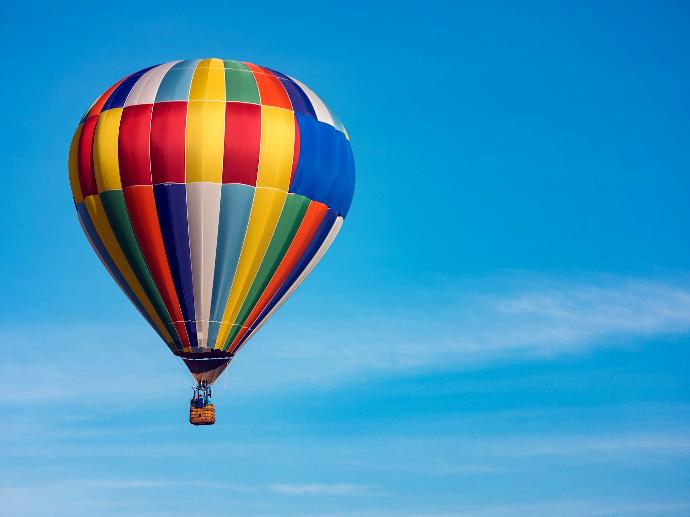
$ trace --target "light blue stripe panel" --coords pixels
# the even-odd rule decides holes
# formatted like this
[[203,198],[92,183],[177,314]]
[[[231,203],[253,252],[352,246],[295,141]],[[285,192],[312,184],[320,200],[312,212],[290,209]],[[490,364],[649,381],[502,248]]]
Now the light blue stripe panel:
[[186,60],[178,63],[172,67],[164,77],[157,92],[155,102],[168,101],[187,101],[189,96],[192,78],[195,70],[200,60]]
[[242,184],[223,184],[221,192],[221,199],[213,290],[211,304],[208,347],[214,347],[220,324],[231,288],[245,236],[248,220],[252,205],[255,187]]

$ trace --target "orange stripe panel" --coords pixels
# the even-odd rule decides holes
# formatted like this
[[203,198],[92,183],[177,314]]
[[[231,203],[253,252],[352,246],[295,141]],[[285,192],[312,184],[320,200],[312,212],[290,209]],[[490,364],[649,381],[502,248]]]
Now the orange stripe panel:
[[249,63],[244,63],[252,72],[256,80],[259,91],[261,104],[264,105],[273,106],[292,110],[292,105],[287,92],[279,79],[266,70],[259,66]]

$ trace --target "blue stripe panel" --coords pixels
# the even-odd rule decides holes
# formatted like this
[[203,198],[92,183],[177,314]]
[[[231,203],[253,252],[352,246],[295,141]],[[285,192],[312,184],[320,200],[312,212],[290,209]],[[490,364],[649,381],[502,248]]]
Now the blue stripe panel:
[[337,218],[335,210],[329,209],[323,219],[314,237],[302,256],[286,280],[267,305],[242,339],[238,345],[238,350],[253,334],[256,329],[294,283],[301,274],[317,252],[323,243],[329,232],[333,226]]
[[188,60],[182,61],[174,65],[165,75],[157,92],[155,102],[168,101],[188,101],[193,75],[196,68],[200,60]]
[[231,288],[244,239],[252,205],[255,188],[244,184],[223,184],[221,192],[221,198],[214,278],[210,316],[208,347],[214,347],[224,310]]
[[337,136],[336,141],[336,180],[332,187],[331,194],[334,201],[334,207],[338,207],[339,215],[346,217],[353,199],[355,182],[355,175],[354,158],[350,142],[340,133],[336,132]]
[[104,111],[113,108],[118,108],[123,107],[131,90],[140,77],[154,67],[149,67],[133,74],[123,81],[113,92],[105,103],[102,111]]
[[272,73],[278,77],[285,88],[288,94],[295,112],[298,113],[309,115],[316,119],[316,114],[311,102],[303,90],[293,81],[287,76],[281,73],[271,69],[267,69]]
[[332,126],[300,113],[296,114],[300,135],[300,149],[297,167],[290,187],[290,191],[323,203],[336,211],[338,215],[345,216],[350,205],[354,187],[354,163],[350,144],[343,134]]
[[172,344],[167,342],[163,335],[159,332],[154,323],[146,312],[138,299],[117,268],[100,238],[95,227],[83,202],[76,204],[78,217],[82,224],[99,257],[125,294],[146,320],[154,331],[172,348],[175,348]]
[[192,273],[189,242],[187,213],[186,192],[185,184],[162,183],[154,185],[153,189],[158,217],[170,269],[185,322],[185,325],[192,347],[198,347],[194,301]]

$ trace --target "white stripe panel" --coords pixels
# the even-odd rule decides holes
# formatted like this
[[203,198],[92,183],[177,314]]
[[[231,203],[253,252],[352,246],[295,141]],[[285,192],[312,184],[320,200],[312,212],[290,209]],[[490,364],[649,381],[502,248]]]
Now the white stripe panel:
[[124,107],[142,104],[153,104],[155,100],[156,94],[164,77],[167,73],[178,61],[172,61],[155,67],[143,74],[135,84],[129,93],[124,105]]
[[193,286],[198,343],[200,347],[207,347],[208,333],[210,314],[217,241],[221,192],[221,184],[208,182],[194,182],[187,184],[187,202],[192,268]]
[[329,124],[335,127],[337,127],[335,122],[329,110],[324,102],[309,88],[298,80],[292,77],[290,77],[298,86],[302,88],[310,101],[314,109],[318,120]]
[[343,217],[338,217],[332,227],[321,246],[317,252],[300,275],[288,290],[262,321],[259,326],[252,331],[245,341],[242,346],[248,342],[254,334],[260,330],[263,326],[271,317],[293,293],[312,271],[322,258],[333,242],[341,228],[343,223]]

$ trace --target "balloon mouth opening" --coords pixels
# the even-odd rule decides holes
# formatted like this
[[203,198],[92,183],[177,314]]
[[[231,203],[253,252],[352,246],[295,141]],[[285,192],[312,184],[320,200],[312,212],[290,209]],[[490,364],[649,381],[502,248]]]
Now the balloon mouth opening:
[[197,382],[205,382],[211,385],[222,374],[230,362],[234,354],[220,350],[209,350],[209,352],[202,353],[200,352],[176,352],[176,355],[182,358],[187,367]]
[[202,348],[198,348],[193,351],[186,351],[180,350],[174,351],[175,355],[184,359],[196,360],[225,359],[229,360],[234,357],[234,353],[233,353],[218,349]]

